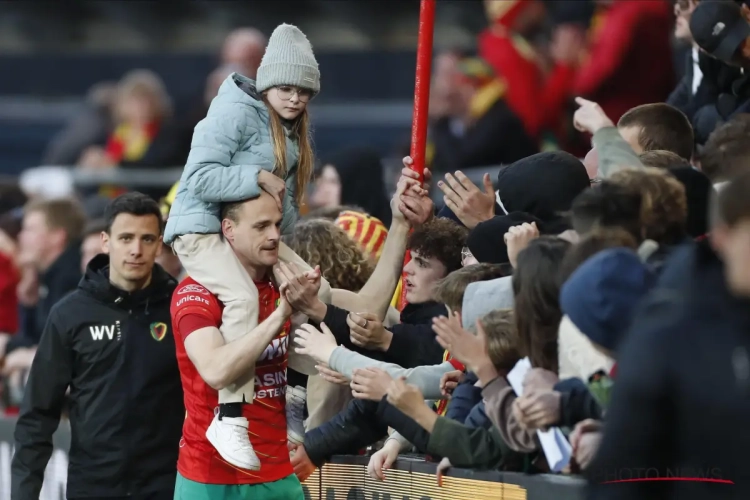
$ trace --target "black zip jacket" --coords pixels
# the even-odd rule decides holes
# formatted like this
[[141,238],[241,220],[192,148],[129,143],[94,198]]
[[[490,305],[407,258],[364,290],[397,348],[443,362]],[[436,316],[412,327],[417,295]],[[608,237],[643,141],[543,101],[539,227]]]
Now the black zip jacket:
[[153,270],[152,282],[147,288],[133,293],[124,292],[109,283],[109,258],[101,254],[92,260],[77,290],[67,296],[52,308],[33,362],[15,432],[15,454],[12,460],[11,500],[27,500],[39,497],[45,468],[52,452],[52,436],[58,426],[66,390],[70,386],[70,412],[71,438],[67,490],[67,498],[133,497],[173,491],[176,475],[176,464],[185,413],[180,379],[170,321],[170,301],[177,282],[157,265]]

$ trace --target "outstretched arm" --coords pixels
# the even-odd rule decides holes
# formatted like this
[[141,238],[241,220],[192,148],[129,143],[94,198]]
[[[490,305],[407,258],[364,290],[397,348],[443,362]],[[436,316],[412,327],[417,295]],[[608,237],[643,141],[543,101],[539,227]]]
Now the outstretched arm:
[[[374,313],[382,320],[387,312],[402,270],[408,235],[411,226],[425,222],[432,217],[433,205],[425,189],[420,186],[418,181],[403,175],[399,181],[397,190],[391,202],[393,218],[383,251],[375,270],[363,288],[357,293],[340,289],[332,289],[332,304],[348,311]],[[321,322],[326,314],[326,305],[317,300],[307,303],[292,301],[294,308],[303,313],[316,322]],[[412,161],[408,156],[403,162],[408,169]],[[429,178],[429,171],[425,171],[425,178]]]
[[271,341],[279,332],[291,314],[291,309],[287,302],[282,298],[279,307],[265,320],[249,333],[229,343],[225,342],[217,326],[204,326],[191,331],[190,322],[194,320],[196,315],[188,313],[178,319],[180,331],[185,335],[185,348],[188,355],[203,379],[208,385],[217,390],[224,388],[235,381],[246,372],[257,360]]

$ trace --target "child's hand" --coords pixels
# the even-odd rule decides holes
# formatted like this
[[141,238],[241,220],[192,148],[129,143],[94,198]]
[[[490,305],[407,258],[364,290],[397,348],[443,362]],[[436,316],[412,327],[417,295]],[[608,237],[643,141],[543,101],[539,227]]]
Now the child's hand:
[[318,371],[320,377],[328,382],[335,384],[347,386],[347,388],[350,384],[350,381],[345,376],[338,372],[331,369],[327,364],[322,363],[315,366]]
[[278,206],[279,210],[283,213],[283,200],[286,188],[285,181],[268,171],[261,169],[258,175],[258,184],[260,187],[274,198]]
[[310,356],[318,362],[328,364],[330,356],[337,346],[336,340],[333,334],[324,323],[320,323],[322,331],[309,324],[305,324],[295,331],[294,342],[297,346],[294,351],[299,354]]
[[462,382],[464,378],[464,373],[459,370],[453,370],[455,371],[448,372],[442,375],[440,382],[440,389],[441,393],[445,398],[449,398],[453,391],[454,391],[458,384]]
[[371,457],[367,467],[367,474],[373,479],[381,481],[385,481],[385,476],[384,471],[390,468],[398,457],[400,450],[400,445],[398,441],[394,439],[387,440],[382,449],[373,454]]
[[389,386],[387,393],[387,401],[392,405],[404,413],[412,418],[421,408],[425,406],[424,398],[419,388],[413,385],[406,383],[404,377],[393,380]]
[[445,456],[438,465],[436,470],[437,482],[439,487],[442,487],[443,483],[443,476],[446,471],[452,467],[450,460]]
[[461,327],[461,315],[457,313],[451,313],[450,318],[442,316],[433,318],[433,324],[432,329],[437,335],[438,343],[450,352],[452,356],[463,363],[472,371],[476,373],[477,368],[481,365],[488,359],[486,337],[483,327],[479,321],[477,321],[477,335],[473,335]]

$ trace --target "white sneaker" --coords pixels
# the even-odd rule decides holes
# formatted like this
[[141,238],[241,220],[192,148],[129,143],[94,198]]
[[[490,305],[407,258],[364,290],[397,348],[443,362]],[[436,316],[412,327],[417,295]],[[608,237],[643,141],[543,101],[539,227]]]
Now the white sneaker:
[[221,457],[229,463],[239,468],[251,470],[259,470],[261,465],[259,459],[254,451],[248,435],[248,420],[244,417],[223,417],[220,421],[218,409],[206,433],[206,437],[219,453]]
[[305,430],[304,425],[304,412],[306,401],[306,388],[299,386],[293,387],[288,385],[286,393],[286,413],[288,440],[289,442],[300,445],[304,443]]

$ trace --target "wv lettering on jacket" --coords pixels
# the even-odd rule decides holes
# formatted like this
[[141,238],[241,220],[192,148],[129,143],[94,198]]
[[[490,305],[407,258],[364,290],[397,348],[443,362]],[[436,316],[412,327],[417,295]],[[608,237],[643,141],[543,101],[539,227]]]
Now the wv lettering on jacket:
[[106,337],[108,340],[113,340],[116,334],[118,341],[120,337],[120,333],[119,322],[114,325],[104,325],[90,326],[89,329],[93,340],[102,340]]

